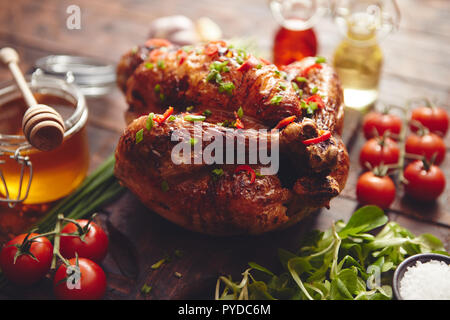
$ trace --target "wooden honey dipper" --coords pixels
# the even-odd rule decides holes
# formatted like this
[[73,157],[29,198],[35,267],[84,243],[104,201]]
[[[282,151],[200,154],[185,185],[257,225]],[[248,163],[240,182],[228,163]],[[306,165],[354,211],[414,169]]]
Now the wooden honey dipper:
[[54,109],[46,105],[38,104],[36,100],[28,86],[24,77],[18,66],[19,58],[18,53],[12,48],[5,47],[0,50],[0,59],[4,64],[8,66],[28,106],[28,108],[23,117],[22,126],[23,133],[30,144],[34,147],[42,151],[49,151],[54,149],[62,143],[64,136],[65,129],[64,122],[60,114]]

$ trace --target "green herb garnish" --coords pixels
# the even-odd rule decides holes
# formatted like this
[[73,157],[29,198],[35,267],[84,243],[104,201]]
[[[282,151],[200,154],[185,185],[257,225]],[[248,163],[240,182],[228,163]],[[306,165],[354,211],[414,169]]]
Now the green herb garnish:
[[167,259],[163,258],[152,265],[151,268],[155,270],[161,267],[166,261],[166,260]]
[[283,96],[277,95],[275,96],[270,100],[270,104],[273,105],[279,105],[283,98]]
[[212,112],[208,109],[207,109],[203,111],[202,115],[204,115],[206,117],[210,116],[211,114],[212,116]]
[[163,60],[158,60],[157,65],[158,68],[161,69],[165,69],[165,64]]
[[148,131],[149,129],[149,131],[153,128],[154,124],[154,113],[150,113],[147,118],[146,123],[146,127]]
[[190,112],[191,111],[194,109],[194,106],[190,106],[186,108],[186,111]]
[[306,110],[307,114],[309,115],[313,115],[314,113],[318,108],[318,104],[316,102],[312,102],[306,103],[306,102],[302,100],[301,103],[301,108]]
[[176,117],[172,115],[166,120],[169,122],[171,122],[175,120],[176,118]]
[[156,84],[154,88],[154,90],[157,94],[158,93],[161,91],[161,87],[160,84]]
[[256,69],[261,69],[262,68],[262,64],[258,64],[256,67]]
[[326,58],[321,56],[317,56],[319,57],[316,57],[315,63],[321,64],[319,63],[324,63],[326,62]]
[[154,64],[149,62],[147,62],[146,64],[145,62],[145,67],[148,69],[153,69],[154,68]]
[[238,117],[241,118],[243,117],[244,113],[242,107],[239,107],[238,111],[237,112]]
[[143,139],[143,135],[144,131],[145,130],[141,129],[140,130],[136,132],[135,137],[136,142],[135,140],[136,145],[137,144],[140,143]]
[[311,91],[312,94],[316,94],[318,92],[318,88],[316,87],[314,87]]
[[205,116],[201,115],[186,115],[184,118],[184,120],[192,122],[200,121],[204,121],[206,118]]
[[195,146],[193,145],[197,144],[198,140],[195,138],[191,138],[190,141],[191,146]]
[[216,180],[224,174],[224,173],[223,169],[219,168],[212,170],[212,173],[211,171],[213,178],[213,180]]
[[[346,224],[342,220],[332,224],[330,228],[324,232],[313,231],[302,240],[299,248],[295,253],[279,248],[278,255],[283,272],[276,273],[254,262],[249,262],[250,268],[243,273],[243,281],[233,282],[231,278],[220,276],[216,291],[216,299],[236,299],[244,297],[250,299],[319,300],[378,300],[393,299],[391,285],[392,273],[400,263],[409,256],[421,253],[435,252],[448,255],[439,239],[429,233],[416,236],[395,222],[388,222],[388,218],[381,209],[375,206],[366,206],[357,210]],[[373,231],[384,225],[383,229],[374,236]],[[220,295],[220,284],[226,285],[224,289]]]
[[281,91],[286,90],[287,86],[285,85],[287,84],[281,83],[279,85],[279,91]]
[[163,192],[167,192],[169,190],[169,186],[168,182],[164,180],[165,181],[162,181],[161,185],[161,189]]
[[308,80],[304,77],[296,77],[296,81],[299,82],[305,82]]
[[145,295],[149,294],[151,292],[152,288],[153,287],[146,285],[148,284],[144,284],[141,289],[141,293]]
[[224,93],[224,92],[229,95],[232,95],[232,90],[236,89],[235,88],[234,84],[231,82],[225,82],[220,84],[218,89],[219,93]]

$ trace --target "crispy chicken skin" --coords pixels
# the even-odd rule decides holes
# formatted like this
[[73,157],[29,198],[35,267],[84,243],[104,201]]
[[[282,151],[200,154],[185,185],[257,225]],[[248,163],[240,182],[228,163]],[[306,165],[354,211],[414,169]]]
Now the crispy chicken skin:
[[[191,230],[214,235],[257,234],[291,225],[310,213],[324,206],[344,188],[348,172],[348,155],[339,135],[342,129],[343,109],[342,89],[332,68],[325,64],[317,64],[312,57],[286,66],[282,72],[273,65],[232,48],[221,41],[182,50],[169,44],[148,43],[125,54],[118,65],[118,84],[125,94],[129,107],[125,117],[130,124],[121,137],[116,150],[115,174],[146,206],[171,221]],[[171,139],[173,132],[182,129],[192,134],[195,123],[185,120],[186,115],[207,113],[207,117],[201,126],[203,131],[211,130],[224,136],[228,133],[241,134],[259,139],[254,129],[268,129],[265,139],[279,140],[281,168],[276,175],[259,176],[251,183],[249,173],[244,171],[236,172],[237,165],[225,164],[174,164],[170,153],[178,142]],[[168,106],[173,106],[175,113],[172,119],[154,125],[151,130],[145,129],[149,113],[162,114]],[[329,130],[331,138],[309,145],[304,141],[317,138]],[[244,127],[238,130],[233,123],[239,106],[243,112],[240,117]],[[295,121],[271,131],[281,120],[295,115]],[[255,172],[259,173],[264,164],[249,164]],[[142,142],[136,143],[137,132],[143,132]],[[209,143],[203,143],[202,148],[206,148]]]

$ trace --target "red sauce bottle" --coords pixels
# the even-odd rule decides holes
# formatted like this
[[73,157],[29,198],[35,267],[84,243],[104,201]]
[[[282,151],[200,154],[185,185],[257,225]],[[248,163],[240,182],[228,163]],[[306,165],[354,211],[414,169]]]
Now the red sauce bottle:
[[317,40],[314,30],[312,28],[304,30],[291,30],[281,27],[275,35],[273,51],[274,64],[280,67],[302,59],[308,56],[316,56],[318,47]]

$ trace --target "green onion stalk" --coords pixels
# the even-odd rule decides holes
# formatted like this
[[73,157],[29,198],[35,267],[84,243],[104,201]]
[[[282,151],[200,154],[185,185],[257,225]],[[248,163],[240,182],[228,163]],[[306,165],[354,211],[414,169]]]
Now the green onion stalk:
[[[58,219],[58,214],[63,214],[65,218],[74,220],[83,218],[93,213],[100,207],[108,202],[124,191],[124,187],[121,186],[114,175],[114,168],[115,160],[114,155],[111,155],[89,176],[85,180],[77,189],[68,196],[60,201],[36,224],[31,227],[28,232],[37,229],[39,233],[46,233],[54,230]],[[6,278],[0,273],[0,288],[5,286],[7,282]],[[53,236],[52,234],[49,238]]]

